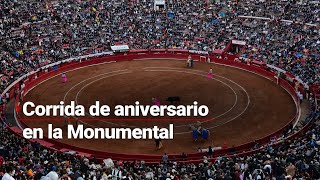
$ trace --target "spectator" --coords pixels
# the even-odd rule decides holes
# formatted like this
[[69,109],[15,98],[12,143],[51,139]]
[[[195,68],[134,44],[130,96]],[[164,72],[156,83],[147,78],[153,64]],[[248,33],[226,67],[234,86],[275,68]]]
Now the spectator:
[[52,166],[52,170],[45,176],[51,179],[49,180],[58,180],[59,178],[59,177],[56,171],[57,171],[57,167],[56,166]]
[[167,163],[168,163],[169,159],[168,155],[166,154],[168,153],[164,153],[164,155],[162,157],[162,162]]
[[10,164],[8,167],[7,165],[6,172],[2,178],[2,180],[13,180],[15,179],[11,176],[15,175],[15,171]]

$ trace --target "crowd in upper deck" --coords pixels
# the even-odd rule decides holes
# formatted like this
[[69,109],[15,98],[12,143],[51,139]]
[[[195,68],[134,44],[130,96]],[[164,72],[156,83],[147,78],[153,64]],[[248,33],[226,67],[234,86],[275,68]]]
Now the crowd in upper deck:
[[[110,45],[121,44],[126,44],[132,49],[175,48],[197,50],[211,52],[216,49],[223,49],[231,39],[243,40],[247,42],[246,50],[242,56],[273,64],[300,76],[304,82],[319,84],[319,49],[320,45],[319,34],[319,2],[302,0],[302,1],[287,0],[279,1],[233,1],[217,1],[217,3],[210,4],[202,0],[186,0],[168,1],[165,10],[154,10],[153,1],[148,0],[132,1],[99,1],[70,0],[64,1],[33,1],[2,0],[0,7],[0,72],[2,81],[0,85],[2,90],[14,79],[43,65],[71,57],[110,50]],[[254,16],[270,18],[272,20],[264,20],[245,18],[241,16]],[[292,20],[294,23],[281,22],[280,19]]]

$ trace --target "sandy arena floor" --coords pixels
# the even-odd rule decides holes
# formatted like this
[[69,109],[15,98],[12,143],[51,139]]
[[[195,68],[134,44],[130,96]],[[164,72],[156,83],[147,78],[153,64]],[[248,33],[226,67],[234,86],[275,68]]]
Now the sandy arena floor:
[[[193,69],[185,68],[185,61],[159,60],[138,61],[131,61],[103,64],[67,72],[69,82],[62,85],[60,76],[55,77],[40,84],[27,94],[23,101],[32,101],[37,104],[58,104],[62,99],[67,103],[73,100],[87,107],[97,100],[112,107],[117,104],[133,104],[138,101],[142,104],[151,104],[151,97],[156,97],[166,104],[165,99],[170,96],[181,96],[181,104],[188,105],[196,101],[209,107],[211,112],[205,119],[201,119],[205,128],[209,129],[211,133],[210,140],[194,142],[188,125],[196,122],[188,120],[162,120],[157,119],[153,121],[134,120],[126,121],[119,120],[115,121],[108,121],[108,119],[95,119],[86,120],[82,118],[80,123],[94,127],[149,127],[154,125],[165,126],[173,122],[175,126],[175,133],[174,140],[164,141],[164,149],[156,152],[154,140],[61,140],[65,143],[84,148],[103,151],[122,153],[159,154],[166,153],[196,152],[198,147],[219,146],[225,143],[229,146],[238,145],[261,138],[273,132],[286,125],[295,114],[295,107],[294,102],[289,94],[273,82],[260,76],[234,68],[204,63],[196,63]],[[43,127],[46,131],[48,123],[53,123],[55,127],[64,127],[64,121],[42,120],[24,120],[29,127]],[[215,79],[208,79],[206,75],[211,66],[213,70]]]

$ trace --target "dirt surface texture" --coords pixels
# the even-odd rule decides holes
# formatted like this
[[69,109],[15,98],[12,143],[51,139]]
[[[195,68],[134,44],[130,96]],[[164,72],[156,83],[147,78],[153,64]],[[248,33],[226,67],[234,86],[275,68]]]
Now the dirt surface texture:
[[[179,96],[181,100],[180,105],[191,105],[194,101],[209,107],[209,115],[203,118],[193,117],[183,119],[166,117],[162,118],[142,117],[136,117],[129,119],[112,117],[103,117],[93,118],[89,116],[78,119],[79,123],[87,127],[150,127],[155,125],[166,128],[170,123],[174,123],[174,140],[163,141],[164,147],[160,150],[155,150],[155,140],[69,140],[65,138],[60,142],[83,148],[109,152],[135,154],[161,154],[165,152],[170,153],[193,153],[197,151],[198,147],[205,148],[209,146],[220,146],[224,144],[229,147],[243,144],[266,136],[285,126],[295,115],[296,109],[292,97],[282,88],[273,82],[261,76],[235,68],[216,64],[196,63],[194,68],[187,68],[184,61],[170,60],[137,60],[102,64],[81,68],[66,72],[68,83],[61,83],[61,75],[51,78],[39,84],[26,95],[22,103],[31,101],[38,105],[57,104],[62,100],[67,104],[74,100],[87,108],[98,100],[102,104],[108,104],[111,108],[117,105],[130,105],[138,101],[143,105],[150,105],[153,97],[159,99],[162,104],[169,104],[166,99],[172,96]],[[64,120],[45,118],[26,118],[20,111],[20,116],[28,127],[42,127],[46,135],[48,123],[52,123],[54,127],[60,127],[66,132],[66,126]],[[200,140],[195,142],[192,138],[190,126],[198,121],[202,121],[202,127],[210,130],[210,138],[206,141]],[[213,78],[206,77],[211,67],[213,71]],[[69,118],[69,123],[75,124],[75,118]]]

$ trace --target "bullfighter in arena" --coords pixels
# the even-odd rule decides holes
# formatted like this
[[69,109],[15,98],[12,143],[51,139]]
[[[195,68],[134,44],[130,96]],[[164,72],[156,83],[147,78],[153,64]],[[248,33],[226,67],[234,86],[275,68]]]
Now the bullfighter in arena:
[[61,79],[62,77],[62,82],[65,83],[67,82],[67,77],[65,73],[62,73]]
[[152,105],[160,106],[161,103],[160,100],[159,100],[156,98],[152,98]]
[[189,69],[191,62],[191,56],[189,55],[187,59],[187,66]]
[[210,132],[209,130],[202,127],[202,123],[199,121],[197,121],[197,123],[193,125],[190,125],[190,127],[192,131],[192,136],[195,142],[196,141],[197,141],[199,137],[202,137],[202,139],[207,140],[208,140],[209,136],[210,136]]
[[194,63],[192,58],[191,55],[189,55],[187,61],[187,67],[189,68],[193,68],[193,65]]
[[161,139],[155,139],[156,147],[157,150],[160,150],[163,146],[162,141],[161,143]]
[[197,140],[200,135],[201,137],[202,129],[202,123],[199,121],[197,121],[197,123],[193,125],[190,125],[190,128],[192,129],[192,133],[193,139],[196,141]]
[[211,79],[213,78],[213,71],[211,67],[207,75],[208,78]]

